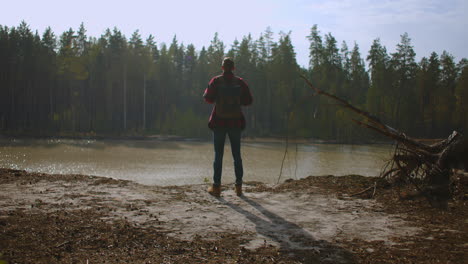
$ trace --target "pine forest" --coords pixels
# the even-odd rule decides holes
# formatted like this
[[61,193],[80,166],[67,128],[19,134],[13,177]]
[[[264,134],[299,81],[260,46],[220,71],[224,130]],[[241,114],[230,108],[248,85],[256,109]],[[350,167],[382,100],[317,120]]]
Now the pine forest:
[[394,53],[389,53],[378,38],[374,40],[368,54],[361,54],[358,44],[348,47],[346,42],[339,44],[331,33],[322,34],[316,25],[311,27],[308,39],[310,44],[309,65],[307,69],[298,65],[290,33],[279,32],[277,38],[269,27],[255,40],[250,34],[227,45],[215,34],[208,47],[196,47],[192,44],[180,43],[175,36],[170,44],[160,43],[151,35],[144,40],[137,29],[128,39],[118,28],[108,29],[100,37],[88,36],[83,23],[76,31],[72,28],[58,36],[48,27],[41,36],[30,28],[25,21],[16,27],[0,26],[0,132],[5,134],[24,135],[83,136],[153,135],[158,134],[205,138],[210,135],[207,123],[212,106],[203,101],[202,95],[211,77],[221,73],[220,64],[225,56],[233,57],[236,63],[236,75],[241,76],[248,83],[254,98],[253,105],[244,109],[247,125],[244,135],[258,137],[300,137],[342,142],[359,142],[365,139],[379,140],[379,137],[352,122],[354,115],[324,97],[316,96],[299,76],[304,75],[319,88],[334,94],[379,117],[385,123],[418,138],[446,138],[454,129],[466,134],[468,127],[468,59],[457,60],[447,52],[429,54],[418,61],[409,34],[403,33]]

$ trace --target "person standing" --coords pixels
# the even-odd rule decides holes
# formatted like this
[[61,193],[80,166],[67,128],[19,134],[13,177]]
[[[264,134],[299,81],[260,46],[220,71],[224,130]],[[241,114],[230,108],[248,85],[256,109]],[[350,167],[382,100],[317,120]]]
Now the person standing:
[[234,75],[235,66],[232,58],[226,57],[223,61],[221,67],[223,74],[213,77],[210,81],[205,91],[203,96],[206,102],[211,104],[215,104],[209,119],[208,127],[213,131],[213,138],[215,158],[213,164],[213,184],[208,188],[208,193],[216,197],[220,197],[221,193],[221,183],[222,167],[226,134],[229,138],[234,162],[235,175],[236,179],[235,184],[235,191],[238,197],[242,195],[243,165],[241,155],[241,131],[245,128],[246,124],[245,118],[241,110],[241,106],[247,106],[253,103],[253,99],[249,87],[243,79]]

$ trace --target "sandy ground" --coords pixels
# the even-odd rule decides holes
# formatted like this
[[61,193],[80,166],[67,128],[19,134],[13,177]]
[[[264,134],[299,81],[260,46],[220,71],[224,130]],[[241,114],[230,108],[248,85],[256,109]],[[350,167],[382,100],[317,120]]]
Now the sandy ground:
[[[440,212],[425,205],[424,201],[398,201],[391,195],[382,195],[380,199],[365,199],[349,196],[354,192],[372,184],[372,179],[359,177],[311,177],[305,180],[289,181],[279,186],[270,186],[253,182],[245,184],[245,195],[237,198],[231,186],[225,186],[221,198],[215,198],[206,193],[207,185],[199,185],[164,187],[142,185],[132,182],[100,177],[77,175],[49,175],[2,169],[0,173],[0,257],[11,263],[262,263],[435,263],[466,263],[468,246],[467,233],[466,200],[451,204],[448,211]],[[422,252],[437,250],[427,254]]]

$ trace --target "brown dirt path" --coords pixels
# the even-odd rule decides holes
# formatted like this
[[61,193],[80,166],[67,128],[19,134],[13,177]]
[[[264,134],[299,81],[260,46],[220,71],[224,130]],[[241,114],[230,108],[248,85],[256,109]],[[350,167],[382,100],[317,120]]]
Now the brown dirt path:
[[[395,200],[395,206],[389,206],[381,199],[396,199],[386,190],[379,190],[377,200],[354,198],[347,195],[372,184],[372,179],[360,177],[311,177],[301,180],[288,182],[275,187],[253,182],[246,184],[246,194],[242,197],[235,196],[231,186],[227,186],[221,198],[217,199],[205,193],[206,185],[175,186],[171,187],[147,186],[125,181],[106,178],[80,175],[50,175],[0,169],[0,251],[2,258],[12,263],[254,263],[390,263],[435,263],[439,260],[452,263],[463,263],[467,256],[466,214],[457,214],[458,220],[444,223],[451,215],[450,208],[444,220],[419,201],[403,202]],[[457,203],[450,206],[452,211],[466,209],[466,204]],[[443,251],[445,256],[422,252],[430,250]],[[422,208],[415,214],[414,208]]]

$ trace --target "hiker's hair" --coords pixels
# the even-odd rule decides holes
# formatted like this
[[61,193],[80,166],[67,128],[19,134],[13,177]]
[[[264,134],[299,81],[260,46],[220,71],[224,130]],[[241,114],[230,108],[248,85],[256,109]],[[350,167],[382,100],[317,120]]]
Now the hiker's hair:
[[230,57],[226,57],[223,59],[222,66],[232,69],[233,67],[234,69],[234,62],[232,58]]

